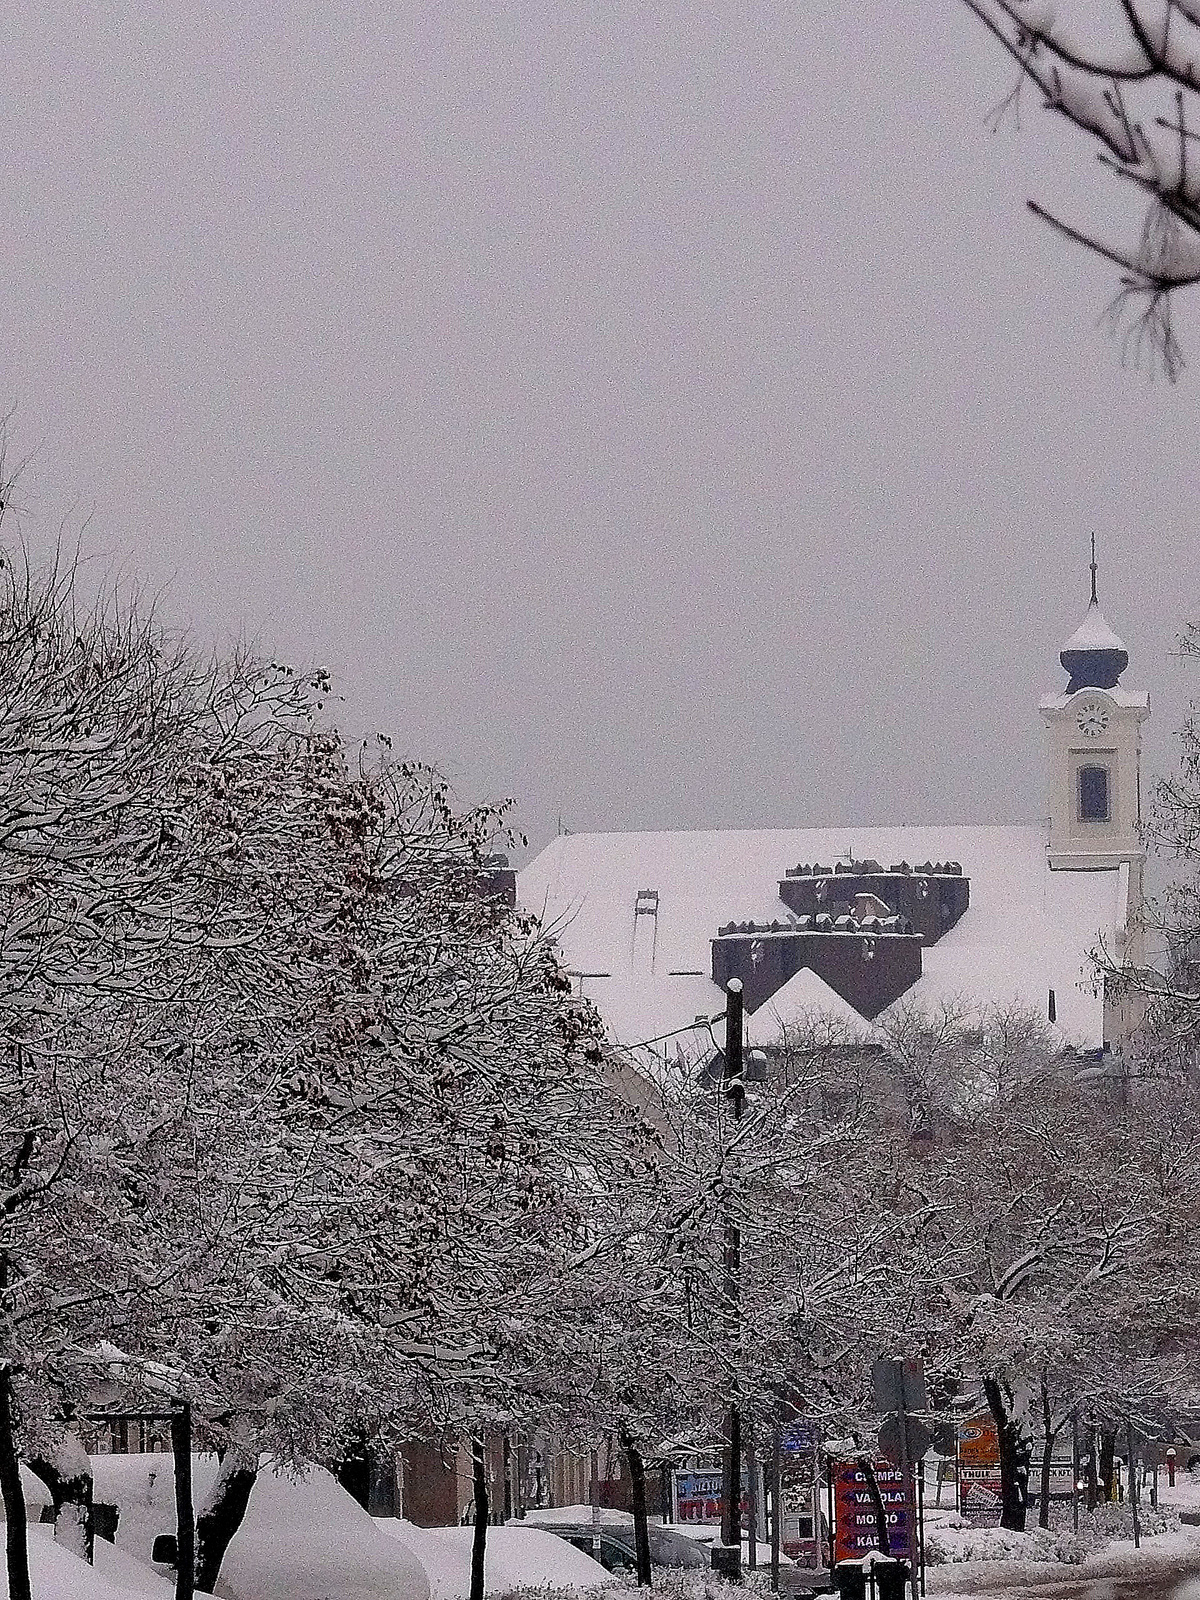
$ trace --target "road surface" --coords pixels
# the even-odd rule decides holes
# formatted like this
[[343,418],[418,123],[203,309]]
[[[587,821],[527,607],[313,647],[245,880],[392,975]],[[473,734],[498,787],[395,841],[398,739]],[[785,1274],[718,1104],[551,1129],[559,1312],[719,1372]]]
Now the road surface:
[[1053,1584],[1026,1586],[1005,1591],[1006,1596],[1028,1600],[1200,1600],[1200,1565],[1183,1568],[1160,1569],[1148,1574],[1090,1578]]
[[[1029,1583],[1016,1582],[984,1588],[970,1587],[970,1600],[1200,1600],[1200,1555],[1174,1561],[1158,1562],[1146,1571],[1093,1576],[1078,1575],[1068,1578],[1057,1578]],[[929,1600],[938,1600],[932,1592]]]

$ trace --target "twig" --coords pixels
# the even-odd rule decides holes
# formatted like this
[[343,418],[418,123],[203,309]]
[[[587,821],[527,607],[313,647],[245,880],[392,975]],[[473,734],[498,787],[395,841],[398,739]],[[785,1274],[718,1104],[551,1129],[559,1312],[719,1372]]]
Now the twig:
[[1046,210],[1034,200],[1027,200],[1027,207],[1041,219],[1047,222],[1069,239],[1088,248],[1138,278],[1145,280],[1148,288],[1155,281],[1139,266],[1121,254],[1108,248],[1089,236],[1073,228]]

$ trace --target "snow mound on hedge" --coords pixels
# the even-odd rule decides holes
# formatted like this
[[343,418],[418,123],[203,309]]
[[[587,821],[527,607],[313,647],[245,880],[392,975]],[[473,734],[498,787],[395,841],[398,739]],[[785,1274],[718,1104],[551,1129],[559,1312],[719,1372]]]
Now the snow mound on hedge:
[[1083,1544],[1068,1531],[1036,1528],[1023,1533],[997,1527],[979,1528],[942,1525],[927,1532],[925,1545],[927,1562],[936,1564],[988,1560],[1008,1560],[1078,1564],[1084,1560]]
[[[1131,1509],[1127,1502],[1101,1504],[1091,1511],[1082,1512],[1080,1518],[1080,1540],[1087,1554],[1099,1550],[1115,1540],[1131,1540],[1133,1536],[1133,1521]],[[1178,1512],[1172,1508],[1160,1506],[1156,1508],[1143,1504],[1139,1511],[1140,1534],[1143,1539],[1179,1529],[1180,1523]]]
[[430,1600],[430,1585],[421,1564],[403,1545],[383,1535],[372,1518],[327,1471],[310,1464],[294,1476],[277,1467],[260,1469],[242,1523],[229,1546],[216,1587],[231,1600]]
[[[579,1595],[618,1585],[618,1580],[590,1557],[553,1532],[532,1526],[510,1525],[488,1527],[485,1558],[485,1594],[496,1597],[520,1591],[536,1591],[542,1595]],[[401,1519],[378,1518],[375,1525],[413,1554],[428,1576],[432,1600],[468,1600],[474,1527],[421,1528]]]
[[[1019,1560],[1079,1565],[1090,1555],[1118,1540],[1131,1540],[1133,1532],[1132,1512],[1127,1503],[1108,1503],[1081,1513],[1078,1534],[1072,1529],[1070,1507],[1055,1507],[1052,1513],[1058,1525],[1048,1529],[1032,1528],[1024,1534],[997,1527],[971,1528],[958,1517],[949,1518],[926,1533],[926,1559],[931,1563],[952,1563],[982,1560]],[[1143,1506],[1140,1510],[1140,1532],[1143,1539],[1179,1530],[1179,1515],[1169,1508]]]

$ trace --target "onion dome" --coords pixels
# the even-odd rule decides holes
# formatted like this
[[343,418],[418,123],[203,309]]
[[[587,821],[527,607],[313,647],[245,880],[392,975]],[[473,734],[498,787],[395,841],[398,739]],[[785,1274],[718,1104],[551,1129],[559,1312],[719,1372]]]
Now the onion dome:
[[1070,676],[1067,693],[1090,687],[1108,690],[1117,686],[1120,675],[1128,664],[1128,653],[1124,643],[1109,625],[1100,609],[1094,594],[1083,621],[1067,641],[1060,653],[1060,662]]

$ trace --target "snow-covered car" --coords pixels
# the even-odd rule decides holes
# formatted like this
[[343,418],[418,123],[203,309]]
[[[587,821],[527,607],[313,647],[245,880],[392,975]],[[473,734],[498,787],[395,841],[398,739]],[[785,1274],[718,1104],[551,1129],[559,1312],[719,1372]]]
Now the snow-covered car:
[[[484,1572],[486,1594],[503,1595],[518,1589],[572,1591],[577,1595],[605,1587],[616,1587],[617,1581],[604,1567],[547,1528],[533,1526],[524,1521],[489,1527],[487,1531]],[[423,1566],[429,1581],[432,1600],[466,1600],[469,1594],[471,1553],[474,1531],[470,1526],[424,1528],[396,1518],[378,1518],[376,1523],[388,1536],[405,1545]]]
[[[244,1520],[231,1541],[217,1581],[217,1593],[227,1600],[430,1600],[430,1585],[423,1566],[404,1546],[386,1537],[365,1510],[323,1469],[309,1465],[298,1478],[264,1464],[252,1489]],[[174,1491],[171,1456],[163,1454],[99,1455],[92,1457],[95,1499],[118,1508],[115,1545],[143,1562],[151,1562],[156,1541],[175,1532]],[[217,1458],[203,1455],[193,1458],[194,1495],[199,1505],[215,1478]],[[166,1577],[171,1567],[156,1561],[153,1568]]]
[[[157,1576],[149,1567],[101,1540],[97,1541],[95,1564],[90,1565],[54,1541],[52,1528],[47,1524],[31,1528],[28,1549],[33,1595],[58,1600],[148,1600],[172,1600],[173,1585]],[[0,1578],[0,1592],[7,1592]]]
[[[709,1564],[706,1553],[696,1541],[653,1523],[648,1530],[652,1566],[682,1568],[706,1568]],[[632,1524],[604,1521],[599,1526],[599,1560],[606,1569],[613,1572],[636,1569],[635,1535]],[[593,1531],[590,1523],[566,1523],[555,1521],[543,1524],[552,1532],[565,1539],[581,1552],[591,1555],[593,1551]]]

